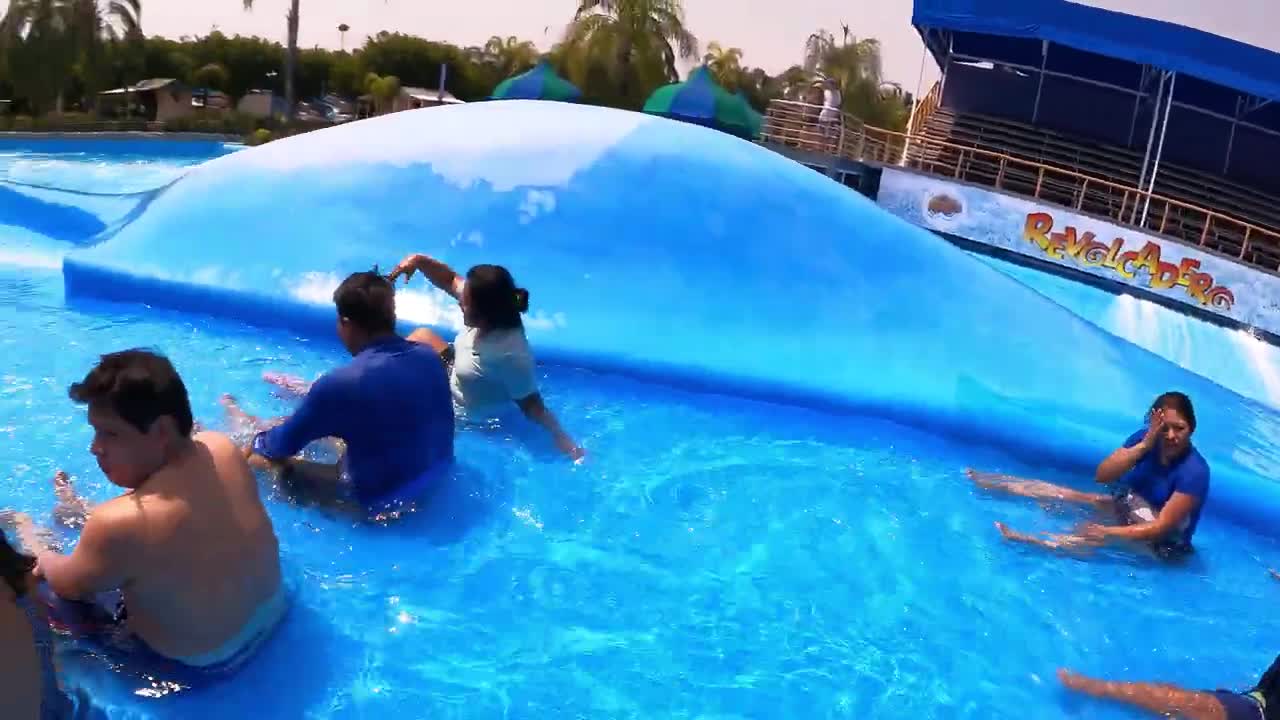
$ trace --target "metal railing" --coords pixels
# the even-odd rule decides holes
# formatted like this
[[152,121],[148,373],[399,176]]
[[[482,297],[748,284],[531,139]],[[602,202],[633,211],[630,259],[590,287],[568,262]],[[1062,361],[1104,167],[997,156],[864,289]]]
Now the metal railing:
[[819,105],[777,99],[769,104],[759,141],[820,153],[831,157],[874,164],[901,166],[960,181],[983,185],[1131,225],[1236,258],[1245,263],[1272,271],[1280,270],[1280,233],[1217,211],[1083,173],[980,148],[930,138],[918,132],[910,135],[869,126],[844,113],[839,123],[818,124]]

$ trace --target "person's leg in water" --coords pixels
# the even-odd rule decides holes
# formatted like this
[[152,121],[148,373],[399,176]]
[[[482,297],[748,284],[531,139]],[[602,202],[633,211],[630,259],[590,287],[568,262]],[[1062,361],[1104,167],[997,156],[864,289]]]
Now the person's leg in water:
[[92,510],[93,503],[79,495],[75,489],[71,477],[65,472],[59,469],[55,474],[53,482],[57,502],[53,510],[53,517],[60,523],[69,528],[79,528],[83,526]]
[[[337,464],[315,462],[295,457],[280,467],[254,454],[249,460],[250,465],[256,469],[268,471],[280,470],[275,474],[277,488],[292,501],[302,503],[315,503],[323,506],[344,508],[349,504],[348,493]],[[234,423],[255,434],[283,421],[284,417],[265,421],[244,411],[233,396],[224,393],[221,401],[228,415]],[[341,442],[330,437],[326,441],[334,452],[340,454],[342,450]]]
[[299,377],[282,373],[266,372],[262,376],[264,381],[279,388],[283,395],[298,398],[305,396],[310,390],[311,383]]
[[1003,523],[996,521],[995,526],[1004,539],[1052,550],[1080,553],[1085,553],[1097,547],[1097,543],[1091,542],[1074,535],[1046,533],[1038,536],[1013,530]]
[[1111,495],[1103,493],[1089,493],[1039,480],[1025,479],[1001,474],[981,472],[971,468],[966,470],[966,474],[978,487],[1033,499],[1065,502],[1097,508],[1108,508],[1114,501]]
[[[1061,668],[1058,673],[1059,680],[1069,689],[1099,698],[1111,700],[1142,708],[1157,714],[1189,720],[1234,720],[1218,693],[1187,690],[1173,685],[1156,683],[1105,681],[1086,677]],[[1249,702],[1242,697],[1241,702]]]
[[[1113,507],[1115,501],[1111,495],[1102,493],[1089,493],[1046,482],[993,473],[980,472],[971,468],[966,470],[966,475],[981,489],[996,491],[1046,502],[1063,502],[1101,510]],[[1074,535],[1046,534],[1041,537],[1013,530],[1003,523],[996,521],[995,526],[1005,539],[1059,551],[1087,551],[1097,545]]]

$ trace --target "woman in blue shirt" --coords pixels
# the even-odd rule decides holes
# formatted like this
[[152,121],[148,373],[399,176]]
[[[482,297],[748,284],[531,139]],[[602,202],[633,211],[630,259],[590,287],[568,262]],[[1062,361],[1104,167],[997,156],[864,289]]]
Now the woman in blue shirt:
[[1114,541],[1129,541],[1147,544],[1163,557],[1191,551],[1193,536],[1209,490],[1210,467],[1190,441],[1197,425],[1191,400],[1181,392],[1167,392],[1157,397],[1149,410],[1147,427],[1130,435],[1123,444],[1100,463],[1094,476],[1098,483],[1114,486],[1111,493],[1089,493],[1040,481],[969,471],[969,476],[979,487],[1042,500],[1055,500],[1092,507],[1113,516],[1110,523],[1088,522],[1072,535],[1046,534],[1042,537],[1016,532],[997,522],[997,527],[1006,538],[1056,549],[1090,548]]

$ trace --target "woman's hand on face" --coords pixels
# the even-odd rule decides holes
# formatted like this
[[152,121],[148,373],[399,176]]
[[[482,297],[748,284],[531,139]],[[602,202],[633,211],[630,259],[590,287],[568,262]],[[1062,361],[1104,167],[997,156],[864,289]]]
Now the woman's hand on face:
[[1155,447],[1158,442],[1161,433],[1165,430],[1166,422],[1163,409],[1156,409],[1150,414],[1149,421],[1149,427],[1140,444],[1144,449],[1149,450]]

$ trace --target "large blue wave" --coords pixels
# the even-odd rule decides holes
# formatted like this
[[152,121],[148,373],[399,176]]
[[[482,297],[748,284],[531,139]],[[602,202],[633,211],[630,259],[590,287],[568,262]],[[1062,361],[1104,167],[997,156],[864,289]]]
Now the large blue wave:
[[[329,293],[342,275],[378,264],[385,269],[411,251],[428,252],[462,269],[477,262],[502,262],[532,294],[530,336],[542,357],[767,397],[871,412],[1006,446],[1052,463],[1087,468],[1139,424],[1149,400],[1164,389],[1184,389],[1196,399],[1201,417],[1197,440],[1215,469],[1213,510],[1269,529],[1280,511],[1277,417],[1271,411],[1107,333],[922,229],[907,225],[837,183],[758,146],[707,129],[606,108],[512,101],[405,112],[284,140],[209,161],[158,194],[137,218],[64,262],[68,294],[143,302],[326,334],[333,328]],[[456,330],[459,315],[440,295],[415,286],[398,298],[402,320]]]

